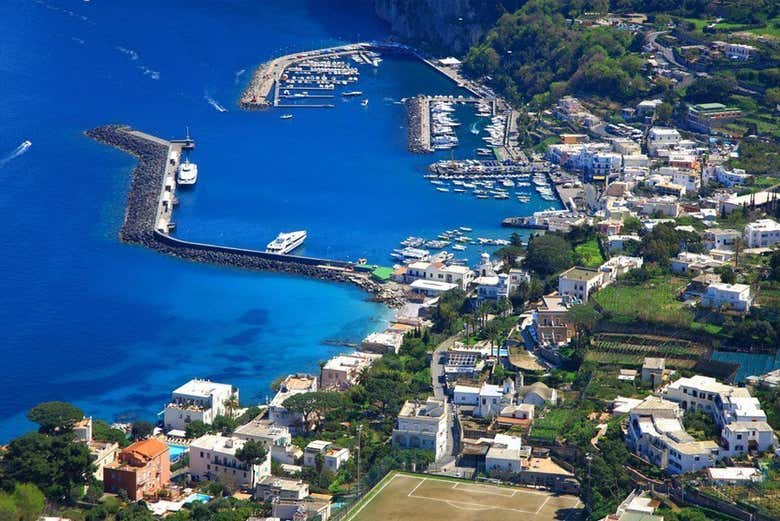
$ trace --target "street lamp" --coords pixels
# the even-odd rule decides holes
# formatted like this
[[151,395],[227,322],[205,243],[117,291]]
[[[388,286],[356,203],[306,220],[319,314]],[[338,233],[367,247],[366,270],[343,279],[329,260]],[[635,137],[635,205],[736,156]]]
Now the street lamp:
[[361,423],[357,428],[357,498],[360,498],[360,474],[361,464],[360,464],[361,434],[363,426]]

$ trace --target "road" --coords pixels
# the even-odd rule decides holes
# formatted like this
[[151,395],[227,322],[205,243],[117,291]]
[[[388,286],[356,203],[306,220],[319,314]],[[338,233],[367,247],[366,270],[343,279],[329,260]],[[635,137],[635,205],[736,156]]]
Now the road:
[[688,87],[693,81],[693,76],[687,69],[685,66],[677,61],[671,48],[664,46],[656,41],[659,35],[669,32],[667,31],[655,31],[648,33],[647,42],[669,63],[682,70],[690,74],[686,77],[675,86],[675,90],[679,90]]
[[455,335],[448,338],[438,345],[432,354],[430,368],[432,379],[433,394],[435,398],[449,402],[447,422],[447,440],[445,454],[435,463],[438,470],[445,472],[453,468],[460,450],[460,435],[455,416],[457,412],[454,405],[450,401],[446,388],[444,373],[444,353],[453,346],[459,335]]

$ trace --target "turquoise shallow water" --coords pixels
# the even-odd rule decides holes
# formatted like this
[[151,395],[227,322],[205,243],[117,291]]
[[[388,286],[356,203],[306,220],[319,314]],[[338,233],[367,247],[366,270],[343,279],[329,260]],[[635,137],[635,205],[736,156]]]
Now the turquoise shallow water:
[[[390,313],[355,288],[274,274],[255,273],[187,263],[116,242],[133,158],[82,137],[83,129],[117,121],[166,137],[180,137],[188,124],[199,144],[193,158],[200,166],[200,181],[193,191],[182,194],[176,217],[179,237],[261,248],[281,229],[305,228],[310,232],[304,253],[387,263],[386,253],[407,235],[432,235],[461,225],[474,228],[474,237],[507,235],[497,225],[504,216],[527,213],[550,204],[485,201],[437,192],[422,176],[429,161],[450,155],[416,156],[406,153],[403,111],[393,100],[420,92],[455,93],[455,86],[418,62],[387,59],[377,71],[367,67],[358,86],[370,100],[367,107],[339,100],[336,110],[296,111],[294,120],[280,121],[278,111],[243,113],[234,105],[255,64],[298,49],[386,37],[388,29],[375,19],[366,2],[297,0],[258,2],[247,0],[197,1],[8,1],[0,3],[0,218],[6,224],[0,238],[0,281],[3,373],[0,386],[6,399],[0,403],[0,442],[29,429],[23,413],[37,402],[56,399],[75,402],[91,415],[111,420],[154,419],[172,389],[194,376],[234,383],[246,403],[265,400],[271,380],[288,372],[317,369],[317,362],[341,351],[324,340],[356,341],[384,324]],[[30,149],[16,157],[13,152],[25,140],[33,141]],[[229,109],[222,114],[206,101],[207,95]],[[465,112],[462,130],[471,125]],[[468,153],[466,143],[455,157]]]

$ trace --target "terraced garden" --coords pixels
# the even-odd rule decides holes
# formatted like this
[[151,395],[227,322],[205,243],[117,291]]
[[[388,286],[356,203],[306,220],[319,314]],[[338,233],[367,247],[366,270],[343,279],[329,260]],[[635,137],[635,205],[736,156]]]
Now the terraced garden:
[[684,339],[643,334],[641,335],[614,333],[601,333],[594,336],[591,341],[591,345],[584,360],[607,364],[616,364],[626,366],[638,366],[642,364],[645,357],[661,357],[666,358],[667,367],[680,368],[692,368],[698,360],[708,355],[708,348],[701,344]]
[[638,285],[614,284],[600,290],[595,296],[595,300],[602,309],[610,315],[610,321],[624,323],[642,322],[666,324],[687,329],[694,320],[694,315],[692,311],[685,303],[678,301],[677,297],[687,284],[687,279],[673,276],[662,276]]

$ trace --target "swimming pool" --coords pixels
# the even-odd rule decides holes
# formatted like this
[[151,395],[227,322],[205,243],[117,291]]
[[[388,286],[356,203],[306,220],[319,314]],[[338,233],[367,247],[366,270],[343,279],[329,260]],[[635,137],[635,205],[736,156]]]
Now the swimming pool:
[[188,452],[189,448],[188,446],[182,445],[173,444],[169,443],[168,445],[169,449],[169,455],[170,461],[174,462],[177,461],[184,455]]
[[187,504],[192,503],[198,501],[204,503],[206,503],[212,499],[212,496],[204,494],[198,493],[194,493],[186,498],[183,502],[183,504]]

